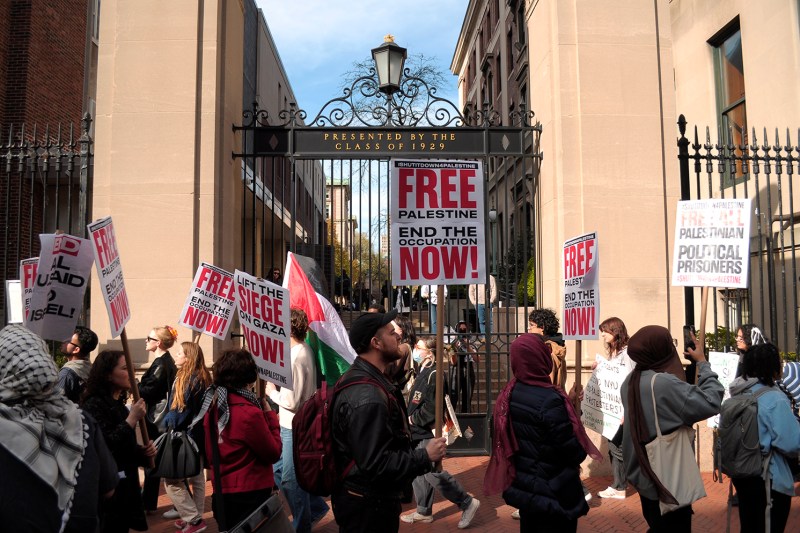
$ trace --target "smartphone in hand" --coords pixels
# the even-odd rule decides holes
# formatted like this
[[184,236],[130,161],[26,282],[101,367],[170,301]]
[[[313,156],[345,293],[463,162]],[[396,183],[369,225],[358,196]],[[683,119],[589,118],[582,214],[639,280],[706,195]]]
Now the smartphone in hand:
[[[686,325],[683,327],[684,345],[684,354],[690,348],[694,349],[696,346],[694,340],[696,333],[696,328],[692,325]],[[693,361],[693,357],[687,355],[685,356],[688,360]]]

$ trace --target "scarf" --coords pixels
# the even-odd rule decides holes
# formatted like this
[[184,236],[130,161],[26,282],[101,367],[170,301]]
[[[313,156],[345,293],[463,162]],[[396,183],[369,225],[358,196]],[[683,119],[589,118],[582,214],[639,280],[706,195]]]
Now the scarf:
[[67,368],[75,372],[75,373],[82,381],[86,382],[88,379],[89,373],[92,365],[90,361],[83,359],[76,359],[78,360],[70,361],[66,362],[63,366],[63,368]]
[[214,401],[216,400],[218,414],[217,423],[218,442],[222,444],[222,433],[230,419],[230,410],[228,402],[228,396],[229,392],[236,394],[241,396],[260,409],[262,408],[256,395],[251,390],[237,388],[230,391],[225,387],[217,385],[212,385],[205,392],[201,409],[190,425],[188,431],[205,416]]
[[637,458],[643,472],[653,483],[658,493],[659,501],[672,504],[678,503],[672,494],[666,489],[652,470],[644,445],[650,439],[645,421],[640,391],[640,382],[642,371],[650,370],[672,374],[685,382],[686,376],[670,333],[665,327],[650,325],[642,328],[630,338],[628,345],[628,355],[637,365],[631,373],[628,385],[628,411],[633,415],[626,418],[626,424],[630,421],[631,437]]
[[59,509],[62,513],[62,532],[68,520],[78,475],[86,444],[87,432],[80,412],[76,405],[65,397],[56,385],[58,378],[58,371],[42,339],[19,324],[6,326],[0,333],[0,445],[28,467],[30,471],[55,490]]
[[550,379],[553,365],[550,349],[538,334],[523,334],[512,343],[510,350],[510,361],[513,377],[500,393],[494,408],[494,418],[493,422],[495,439],[484,483],[484,491],[488,494],[502,492],[510,486],[516,475],[513,459],[514,454],[518,451],[518,443],[514,434],[510,416],[510,399],[512,391],[518,381],[530,385],[553,389],[561,395],[575,435],[584,450],[595,460],[602,461],[603,456],[589,438],[574,409],[572,403],[563,389],[554,385]]

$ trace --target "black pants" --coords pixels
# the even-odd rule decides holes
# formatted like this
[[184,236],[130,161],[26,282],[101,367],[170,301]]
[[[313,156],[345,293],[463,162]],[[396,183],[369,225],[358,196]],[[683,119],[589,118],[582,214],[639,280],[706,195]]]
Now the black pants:
[[[767,503],[765,481],[760,477],[745,478],[733,479],[733,484],[739,499],[739,515],[742,532],[755,533],[765,533],[765,512]],[[783,532],[787,523],[791,505],[791,496],[771,490],[772,506],[770,516],[770,532]]]
[[[220,531],[224,531],[232,528],[237,524],[248,516],[271,496],[273,490],[269,489],[262,489],[253,491],[223,494],[221,500],[217,493],[212,494],[212,510],[216,521],[218,522]],[[224,505],[224,521],[220,515],[220,505]]]
[[564,517],[559,517],[543,513],[535,513],[520,509],[520,533],[576,533],[578,520],[576,519],[571,520]]
[[331,497],[331,501],[335,519],[341,533],[397,533],[399,529],[399,518],[401,510],[400,500],[395,498],[387,498],[383,499],[368,495],[359,494],[343,487],[336,488]]
[[471,413],[471,401],[476,380],[474,365],[472,362],[465,362],[459,361],[456,366],[451,366],[449,372],[449,381],[450,397],[453,407],[456,412],[467,413]]
[[658,500],[650,500],[640,495],[641,504],[643,515],[649,527],[649,532],[656,533],[691,533],[691,524],[693,511],[691,506],[683,507],[661,516],[661,514]]

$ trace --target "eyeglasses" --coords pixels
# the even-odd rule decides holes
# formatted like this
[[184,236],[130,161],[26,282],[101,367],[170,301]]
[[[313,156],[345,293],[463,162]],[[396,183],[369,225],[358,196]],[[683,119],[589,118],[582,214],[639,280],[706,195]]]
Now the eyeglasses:
[[82,347],[78,344],[74,343],[70,341],[67,341],[67,344],[70,345],[71,345],[79,349]]
[[153,342],[158,342],[158,339],[154,338],[148,336],[147,338],[146,336],[146,342],[155,341]]

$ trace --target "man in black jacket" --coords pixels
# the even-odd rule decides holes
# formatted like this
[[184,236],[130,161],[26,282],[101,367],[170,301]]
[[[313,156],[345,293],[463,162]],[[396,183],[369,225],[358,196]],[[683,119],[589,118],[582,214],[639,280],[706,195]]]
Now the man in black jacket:
[[[402,521],[408,523],[422,522],[429,523],[433,521],[432,511],[434,496],[434,489],[438,489],[448,500],[456,504],[462,511],[462,516],[458,524],[458,529],[465,529],[470,525],[481,502],[467,493],[461,485],[449,472],[443,470],[439,472],[430,472],[415,478],[412,484],[417,505],[416,511],[401,516]],[[423,354],[422,369],[415,380],[411,391],[408,411],[412,437],[417,449],[424,449],[432,438],[435,425],[436,393],[435,337],[426,341],[426,350]]]
[[80,403],[80,397],[84,390],[91,366],[89,359],[90,353],[97,347],[98,339],[95,333],[87,327],[77,326],[71,338],[63,343],[60,349],[69,359],[59,372],[58,381],[58,387],[62,389],[67,398],[77,404]]
[[433,462],[440,460],[445,456],[445,438],[431,439],[425,448],[413,449],[405,408],[400,390],[386,379],[384,373],[387,366],[400,358],[399,347],[400,339],[393,322],[397,311],[386,313],[365,313],[353,322],[349,336],[351,344],[359,356],[340,380],[340,385],[355,381],[369,381],[351,386],[338,392],[334,400],[332,418],[334,452],[337,465],[344,478],[334,490],[331,499],[335,518],[341,532],[398,532],[402,498],[410,496],[410,484],[414,478],[431,470]]

